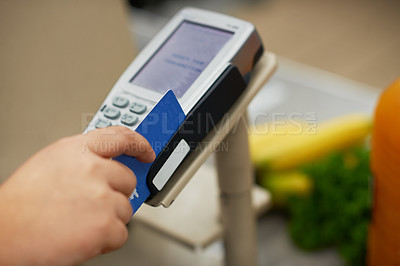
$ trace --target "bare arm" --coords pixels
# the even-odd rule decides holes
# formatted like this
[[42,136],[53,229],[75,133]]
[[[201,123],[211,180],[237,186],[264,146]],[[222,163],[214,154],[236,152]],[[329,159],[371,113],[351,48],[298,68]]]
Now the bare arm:
[[132,211],[128,198],[136,185],[136,179],[132,171],[125,166],[108,158],[123,154],[134,156],[145,163],[155,160],[155,155],[149,144],[141,135],[122,127],[111,127],[93,131],[86,135],[78,135],[62,139],[40,150],[27,161],[4,183],[0,187],[0,265],[70,265],[79,263],[97,255],[121,247],[127,239],[128,233],[125,225],[131,219]]

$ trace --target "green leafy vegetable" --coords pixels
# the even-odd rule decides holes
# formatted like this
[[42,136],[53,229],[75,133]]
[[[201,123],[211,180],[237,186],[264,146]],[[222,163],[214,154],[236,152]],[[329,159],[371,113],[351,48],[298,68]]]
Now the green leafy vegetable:
[[370,220],[370,189],[369,150],[364,146],[358,146],[345,152],[337,152],[307,166],[302,169],[312,180],[314,189],[307,197],[292,197],[289,201],[289,209],[290,219],[289,228],[292,238],[299,247],[308,250],[313,250],[331,246],[336,246],[349,265],[366,265],[366,246],[368,225]]

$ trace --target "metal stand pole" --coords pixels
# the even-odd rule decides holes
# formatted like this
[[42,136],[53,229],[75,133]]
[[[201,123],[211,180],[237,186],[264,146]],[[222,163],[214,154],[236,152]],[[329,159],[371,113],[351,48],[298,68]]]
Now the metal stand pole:
[[253,172],[249,156],[247,128],[247,115],[236,124],[230,133],[224,139],[216,153],[217,172],[219,181],[221,210],[224,233],[225,255],[225,264],[228,266],[254,266],[257,264],[256,239],[256,225],[255,214],[251,204],[251,191],[253,184]]

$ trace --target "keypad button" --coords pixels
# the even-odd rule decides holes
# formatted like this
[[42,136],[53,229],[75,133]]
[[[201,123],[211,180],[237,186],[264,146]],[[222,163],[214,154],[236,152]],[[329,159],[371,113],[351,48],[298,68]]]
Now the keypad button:
[[120,115],[120,111],[116,109],[111,107],[107,107],[103,112],[105,117],[109,118],[110,119],[117,119]]
[[106,120],[100,119],[98,119],[95,124],[95,127],[98,128],[104,128],[110,126],[111,126],[111,122],[110,122]]
[[134,113],[139,114],[143,114],[147,109],[146,105],[140,103],[134,102],[135,103],[131,103],[133,104],[131,105],[129,110]]
[[112,103],[115,106],[120,108],[124,108],[129,105],[129,100],[126,98],[121,96],[117,96],[113,98]]
[[127,126],[131,126],[135,125],[138,121],[138,117],[134,116],[136,115],[125,114],[123,115],[122,115],[121,119],[121,123],[127,125]]

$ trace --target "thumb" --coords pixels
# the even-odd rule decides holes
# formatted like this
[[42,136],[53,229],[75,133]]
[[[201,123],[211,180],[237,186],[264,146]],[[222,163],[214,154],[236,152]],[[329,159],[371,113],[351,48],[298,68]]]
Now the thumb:
[[123,126],[113,126],[111,127],[103,128],[94,130],[85,135],[87,147],[94,153],[98,154],[100,156],[107,158],[115,157],[119,155],[124,154],[135,157],[140,161],[147,163],[154,161],[155,157],[155,154],[150,144],[142,135]]

